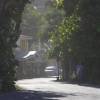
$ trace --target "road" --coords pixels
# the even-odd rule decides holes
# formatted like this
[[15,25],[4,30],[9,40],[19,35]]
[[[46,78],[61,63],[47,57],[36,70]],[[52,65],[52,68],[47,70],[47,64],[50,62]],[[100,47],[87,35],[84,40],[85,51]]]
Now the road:
[[[16,84],[25,90],[32,92],[32,93],[37,95],[34,95],[43,98],[41,99],[32,99],[33,100],[100,100],[100,88],[96,88],[87,86],[82,86],[75,84],[69,84],[62,82],[55,82],[55,78],[39,78],[35,79],[30,79],[20,80],[16,82]],[[31,100],[31,99],[27,99],[27,100]]]

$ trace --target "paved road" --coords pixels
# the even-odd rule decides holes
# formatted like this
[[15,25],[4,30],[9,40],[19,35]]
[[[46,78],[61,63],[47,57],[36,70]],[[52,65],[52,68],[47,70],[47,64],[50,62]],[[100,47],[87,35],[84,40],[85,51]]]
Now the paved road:
[[55,82],[55,78],[37,78],[39,79],[34,79],[22,80],[18,81],[17,84],[18,85],[26,90],[35,91],[34,94],[35,92],[38,96],[38,94],[42,96],[43,96],[44,99],[42,100],[100,100],[100,88],[96,88],[85,86],[80,86],[76,84],[77,85],[73,84],[75,85],[65,83],[57,82]]
[[1,94],[0,96],[0,100],[100,100],[100,88],[95,88],[87,86],[80,86],[76,84],[73,84],[75,85],[59,82],[55,82],[55,78],[38,78],[36,79],[32,79],[20,80],[16,82],[17,85],[24,89],[23,91],[16,92],[12,92],[4,94]]

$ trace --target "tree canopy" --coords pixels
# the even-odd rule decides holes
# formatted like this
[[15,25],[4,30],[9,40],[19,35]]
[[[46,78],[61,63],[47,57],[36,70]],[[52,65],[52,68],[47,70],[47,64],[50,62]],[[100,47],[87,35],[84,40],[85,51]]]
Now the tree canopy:
[[[96,77],[100,74],[100,71],[98,71],[100,63],[99,62],[99,56],[100,50],[99,45],[99,23],[98,23],[100,19],[100,10],[99,4],[100,6],[100,1],[96,0],[64,0],[64,2],[63,3],[66,14],[66,16],[64,20],[61,21],[63,22],[59,25],[58,26],[56,30],[52,32],[51,41],[53,44],[52,46],[53,54],[57,56],[59,55],[61,60],[63,72],[63,79],[66,80],[71,80],[74,78],[72,77],[75,70],[75,66],[80,63],[84,66],[84,78],[83,80],[87,82],[99,83],[100,81],[100,79]],[[62,0],[57,0],[58,8],[62,5]]]

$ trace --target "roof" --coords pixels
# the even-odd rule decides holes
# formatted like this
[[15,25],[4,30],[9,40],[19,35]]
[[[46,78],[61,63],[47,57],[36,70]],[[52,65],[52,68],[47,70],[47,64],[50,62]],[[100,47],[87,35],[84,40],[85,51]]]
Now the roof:
[[31,57],[29,56],[33,56],[38,52],[36,51],[30,51],[23,57],[21,57],[25,59],[26,58]]

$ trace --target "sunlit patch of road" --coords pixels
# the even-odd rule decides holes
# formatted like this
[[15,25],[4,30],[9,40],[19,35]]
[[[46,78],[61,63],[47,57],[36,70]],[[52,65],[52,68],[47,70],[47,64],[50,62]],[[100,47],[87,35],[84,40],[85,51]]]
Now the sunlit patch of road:
[[26,90],[40,91],[47,92],[52,92],[66,95],[66,96],[62,98],[64,99],[58,99],[61,100],[85,100],[83,99],[88,100],[100,100],[100,89],[98,88],[89,87],[85,86],[80,86],[76,84],[69,84],[58,82],[53,81],[57,79],[55,78],[38,78],[36,79],[30,79],[20,80],[16,82],[16,84]]

